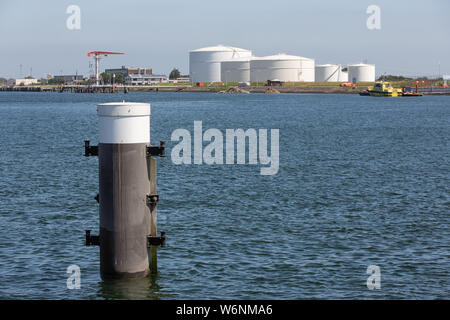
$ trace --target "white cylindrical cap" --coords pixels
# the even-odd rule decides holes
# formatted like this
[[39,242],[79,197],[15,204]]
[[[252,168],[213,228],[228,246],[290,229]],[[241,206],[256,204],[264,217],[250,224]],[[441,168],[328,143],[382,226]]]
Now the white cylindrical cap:
[[123,144],[134,143],[150,143],[150,104],[144,103],[124,102],[116,102],[100,104],[98,106],[97,111],[99,118],[99,143]]

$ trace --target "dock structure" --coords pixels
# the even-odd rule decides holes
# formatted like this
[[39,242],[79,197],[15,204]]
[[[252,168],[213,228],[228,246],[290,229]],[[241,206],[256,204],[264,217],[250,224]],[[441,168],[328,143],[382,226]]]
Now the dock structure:
[[117,93],[121,91],[126,92],[129,90],[125,87],[109,86],[97,86],[75,85],[67,85],[61,86],[10,86],[0,87],[0,91],[26,92],[61,92],[84,93]]
[[62,92],[81,93],[127,93],[131,91],[152,91],[156,92],[160,91],[169,92],[178,92],[183,91],[189,88],[188,86],[159,86],[155,85],[141,86],[123,86],[101,85],[97,86],[81,85],[71,85],[49,86],[38,86],[8,86],[0,87],[0,91],[25,92],[57,92],[64,93]]
[[86,230],[86,245],[100,245],[100,272],[102,279],[127,278],[143,277],[157,271],[157,247],[165,245],[165,233],[157,234],[157,217],[156,208],[159,198],[156,189],[156,156],[164,156],[164,142],[157,146],[150,146],[150,104],[144,103],[123,102],[98,104],[99,128],[99,146],[91,146],[89,141],[85,141],[85,156],[98,156],[99,162],[99,193],[96,198],[99,203],[100,226],[98,236],[92,235],[90,230]]

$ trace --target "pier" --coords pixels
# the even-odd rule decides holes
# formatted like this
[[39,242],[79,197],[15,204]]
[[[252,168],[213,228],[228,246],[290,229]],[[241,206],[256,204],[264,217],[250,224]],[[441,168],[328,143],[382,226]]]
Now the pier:
[[16,86],[0,87],[0,91],[30,92],[61,92],[84,93],[114,93],[121,92],[128,93],[128,87],[106,86],[97,86],[75,85],[65,85],[63,86]]

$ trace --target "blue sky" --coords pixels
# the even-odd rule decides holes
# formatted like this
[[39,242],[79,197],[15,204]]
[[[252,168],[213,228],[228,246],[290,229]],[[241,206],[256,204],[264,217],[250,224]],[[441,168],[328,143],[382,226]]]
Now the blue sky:
[[[188,50],[206,46],[222,44],[251,49],[256,56],[284,53],[314,58],[317,63],[338,63],[345,64],[365,61],[376,64],[376,74],[437,75],[440,67],[441,74],[450,74],[450,0],[431,0],[427,1],[409,0],[384,1],[380,0],[326,0],[310,1],[288,0],[267,1],[239,0],[217,1],[213,0],[109,1],[62,0],[14,1],[0,0],[0,77],[16,77],[29,75],[31,67],[33,76],[42,78],[48,74],[89,74],[89,60],[87,52],[95,50],[122,51],[125,55],[107,57],[101,61],[101,68],[128,66],[151,67],[155,73],[169,73],[173,66],[188,74]],[[373,4],[381,8],[381,30],[368,30],[366,26],[366,8]],[[67,15],[66,10],[71,3],[81,8],[81,30],[69,30],[66,26]]]

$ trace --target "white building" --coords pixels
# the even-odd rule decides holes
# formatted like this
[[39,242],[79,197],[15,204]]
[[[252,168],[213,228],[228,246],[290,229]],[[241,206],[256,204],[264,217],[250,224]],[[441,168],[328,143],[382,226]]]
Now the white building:
[[144,74],[129,74],[125,79],[125,84],[128,85],[149,85],[161,83],[168,83],[168,78],[166,75]]
[[39,83],[38,82],[38,81],[39,80],[31,78],[33,79],[18,78],[20,79],[11,79],[7,80],[7,85],[16,86],[23,85],[21,86],[26,86]]
[[250,61],[253,57],[247,57],[245,58],[237,58],[232,60],[222,61],[221,64],[221,82],[250,82]]
[[315,68],[315,81],[320,82],[347,82],[348,80],[348,73],[343,71],[342,72],[342,67],[341,65],[333,64],[324,64],[322,65],[316,65]]
[[222,78],[221,69],[221,62],[236,59],[250,57],[252,56],[252,52],[248,50],[229,46],[217,45],[219,46],[200,48],[189,52],[189,74],[192,82],[220,82]]
[[314,59],[283,54],[277,54],[277,55],[262,57],[255,57],[250,60],[250,80],[253,82],[264,82],[268,80],[277,80],[287,82],[311,82],[315,81],[315,64]]
[[338,82],[346,82],[350,81],[347,79],[349,79],[348,75],[348,71],[341,71]]
[[359,63],[360,64],[356,64],[348,65],[348,81],[353,82],[374,82],[375,80],[375,65]]

